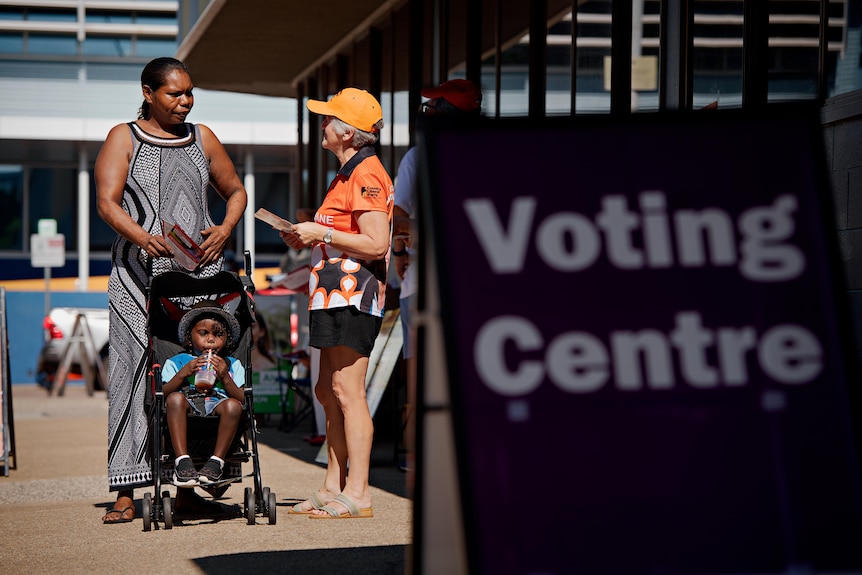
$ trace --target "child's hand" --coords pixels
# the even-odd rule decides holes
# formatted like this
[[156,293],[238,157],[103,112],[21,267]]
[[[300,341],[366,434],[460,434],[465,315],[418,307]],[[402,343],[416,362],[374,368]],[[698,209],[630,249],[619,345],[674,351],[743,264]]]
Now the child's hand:
[[201,366],[205,364],[206,360],[205,356],[200,358],[200,356],[184,364],[178,373],[184,380],[194,375],[199,370]]
[[227,361],[222,357],[218,355],[213,355],[211,361],[212,367],[216,373],[216,379],[219,381],[223,381],[229,372],[229,365]]

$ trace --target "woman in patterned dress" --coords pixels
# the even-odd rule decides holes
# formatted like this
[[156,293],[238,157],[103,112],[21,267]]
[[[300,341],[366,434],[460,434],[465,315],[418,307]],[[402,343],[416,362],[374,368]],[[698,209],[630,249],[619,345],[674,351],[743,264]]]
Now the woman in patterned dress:
[[[143,100],[137,121],[115,126],[109,133],[94,165],[98,215],[119,234],[112,247],[112,269],[109,281],[109,376],[108,471],[110,491],[118,491],[115,506],[104,515],[103,523],[130,522],[135,516],[133,489],[153,484],[147,441],[148,424],[143,405],[148,367],[146,325],[146,288],[151,277],[174,269],[199,277],[211,277],[223,268],[223,249],[246,207],[247,194],[223,145],[207,126],[185,123],[194,103],[192,78],[184,63],[172,58],[158,58],[146,64],[141,76]],[[200,245],[204,254],[197,268],[190,272],[178,263],[162,234],[162,220],[176,223]],[[207,200],[208,184],[226,201],[226,215],[220,225],[213,222]],[[179,511],[196,503],[187,496],[176,502]]]

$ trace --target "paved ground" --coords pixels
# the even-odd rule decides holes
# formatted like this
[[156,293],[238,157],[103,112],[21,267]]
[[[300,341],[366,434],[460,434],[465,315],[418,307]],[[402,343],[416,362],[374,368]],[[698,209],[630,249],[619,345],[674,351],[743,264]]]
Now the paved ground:
[[[103,525],[100,518],[116,498],[107,488],[107,400],[103,391],[87,397],[83,385],[69,385],[61,397],[51,396],[35,385],[15,385],[12,389],[16,458],[7,478],[0,475],[0,569],[5,574],[65,573],[132,573],[213,574],[245,572],[260,573],[307,573],[387,575],[404,573],[411,539],[411,503],[405,496],[404,476],[394,463],[392,444],[376,440],[371,477],[375,516],[371,519],[335,521],[315,520],[286,513],[289,506],[313,493],[322,481],[323,467],[313,462],[317,452],[302,439],[311,430],[304,424],[290,434],[277,430],[277,419],[261,429],[259,448],[263,483],[277,496],[277,524],[271,525],[260,515],[256,525],[248,525],[243,517],[219,520],[203,519],[175,522],[174,529],[145,532],[140,518],[143,489],[135,492],[138,519],[129,524]],[[244,487],[253,485],[253,479],[232,485],[220,502],[241,507]],[[250,462],[242,471],[251,473]],[[164,488],[175,494],[174,486]]]

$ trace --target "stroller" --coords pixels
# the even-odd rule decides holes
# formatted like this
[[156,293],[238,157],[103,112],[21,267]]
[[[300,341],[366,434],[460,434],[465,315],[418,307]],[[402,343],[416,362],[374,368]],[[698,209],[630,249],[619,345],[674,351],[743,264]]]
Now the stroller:
[[[250,255],[246,251],[246,276],[223,270],[213,277],[199,279],[180,272],[170,272],[154,277],[150,286],[148,302],[148,325],[151,384],[146,393],[150,427],[152,476],[154,481],[154,494],[144,492],[142,506],[144,531],[150,531],[153,524],[162,521],[166,530],[174,527],[170,491],[161,492],[162,483],[171,483],[175,458],[165,415],[165,397],[162,390],[161,363],[183,349],[177,333],[178,321],[188,309],[200,300],[214,300],[237,318],[241,329],[239,340],[231,355],[242,361],[245,371],[243,415],[225,461],[223,477],[217,482],[200,487],[216,498],[220,497],[231,484],[242,482],[242,464],[252,460],[254,485],[245,487],[243,511],[249,525],[254,525],[257,513],[266,516],[270,525],[276,524],[276,495],[267,487],[262,487],[253,405],[251,374],[252,325],[254,321],[253,284],[250,274]],[[204,417],[190,414],[187,433],[189,454],[198,469],[213,452],[218,424],[218,417]]]

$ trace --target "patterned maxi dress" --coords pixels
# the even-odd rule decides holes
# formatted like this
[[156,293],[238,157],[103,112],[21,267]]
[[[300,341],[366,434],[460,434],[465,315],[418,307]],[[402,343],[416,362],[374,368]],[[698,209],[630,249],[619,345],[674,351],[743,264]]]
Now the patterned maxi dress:
[[[119,235],[112,246],[112,269],[109,281],[109,418],[108,471],[110,491],[116,491],[152,485],[152,476],[148,444],[148,423],[144,409],[145,388],[149,366],[147,335],[147,311],[146,290],[150,274],[157,275],[172,270],[187,271],[170,258],[150,258],[147,252]],[[209,179],[208,162],[203,152],[199,129],[188,123],[186,136],[174,139],[159,138],[144,132],[132,121],[129,125],[134,148],[122,200],[122,207],[136,222],[153,235],[162,234],[162,218],[179,224],[198,244],[203,240],[200,231],[213,225],[207,199]],[[222,269],[223,261],[221,257],[192,276],[210,277]]]

